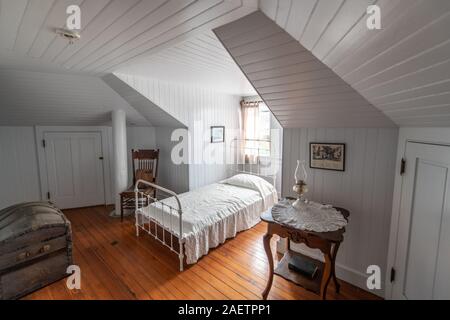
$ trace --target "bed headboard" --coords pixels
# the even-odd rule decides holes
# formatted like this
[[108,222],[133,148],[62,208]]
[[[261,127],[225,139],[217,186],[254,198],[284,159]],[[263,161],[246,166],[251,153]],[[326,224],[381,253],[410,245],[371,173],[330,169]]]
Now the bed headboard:
[[[279,194],[281,192],[280,183],[277,179],[281,178],[280,169],[281,171],[281,156],[275,152],[275,156],[271,153],[273,152],[270,141],[250,139],[248,140],[235,138],[230,142],[230,146],[227,149],[227,160],[232,162],[230,176],[241,173],[255,175],[262,178],[267,181],[277,189]],[[259,142],[263,142],[265,147],[265,148],[260,149],[261,146],[247,145],[247,141],[251,141],[252,143]]]

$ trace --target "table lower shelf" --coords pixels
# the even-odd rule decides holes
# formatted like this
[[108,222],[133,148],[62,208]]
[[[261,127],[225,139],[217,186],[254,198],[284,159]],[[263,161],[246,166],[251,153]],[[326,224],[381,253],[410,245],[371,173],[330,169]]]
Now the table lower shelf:
[[[323,262],[300,253],[289,251],[284,254],[273,273],[281,277],[317,294],[320,294],[322,277],[323,277],[324,264]],[[289,263],[294,256],[298,256],[306,260],[315,264],[318,268],[318,269],[313,279],[296,272],[289,269]]]

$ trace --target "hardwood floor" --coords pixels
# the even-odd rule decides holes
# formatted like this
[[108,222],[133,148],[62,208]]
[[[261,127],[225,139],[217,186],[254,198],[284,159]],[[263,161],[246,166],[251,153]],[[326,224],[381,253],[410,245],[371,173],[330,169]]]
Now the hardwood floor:
[[[66,288],[64,279],[29,295],[24,299],[260,299],[267,280],[268,267],[262,241],[266,226],[263,222],[248,231],[239,233],[235,238],[212,250],[195,265],[188,266],[184,272],[178,272],[178,257],[146,234],[136,238],[132,216],[122,223],[117,219],[108,218],[111,208],[101,207],[68,210],[64,212],[72,223],[75,263],[81,267],[81,290],[71,291]],[[276,276],[268,299],[318,299],[318,296]],[[327,299],[379,299],[373,295],[342,281],[341,294],[334,294],[334,287],[330,284]],[[275,240],[272,240],[273,249],[275,249]]]

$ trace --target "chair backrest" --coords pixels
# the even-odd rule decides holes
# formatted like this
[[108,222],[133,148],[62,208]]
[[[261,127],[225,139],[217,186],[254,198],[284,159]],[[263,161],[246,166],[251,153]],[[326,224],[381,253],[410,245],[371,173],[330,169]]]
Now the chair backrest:
[[154,150],[132,150],[132,158],[133,180],[133,186],[137,180],[137,175],[139,175],[139,178],[144,178],[146,181],[145,177],[152,176],[152,181],[148,182],[156,182],[157,175],[158,171],[159,157],[159,148]]

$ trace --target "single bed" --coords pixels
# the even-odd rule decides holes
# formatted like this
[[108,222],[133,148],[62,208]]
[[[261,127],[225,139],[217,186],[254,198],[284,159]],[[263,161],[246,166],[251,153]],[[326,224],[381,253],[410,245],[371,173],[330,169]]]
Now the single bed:
[[[144,230],[180,256],[180,271],[183,271],[183,260],[186,256],[186,264],[193,264],[201,257],[207,254],[210,248],[214,248],[223,243],[229,238],[233,237],[239,232],[255,226],[260,220],[261,213],[265,211],[276,203],[278,199],[276,190],[271,184],[259,176],[247,174],[238,174],[226,180],[203,187],[196,190],[177,195],[173,192],[159,186],[140,181],[136,185],[140,183],[151,185],[163,192],[167,193],[172,196],[163,200],[149,199],[154,202],[144,207],[137,197],[136,202],[136,231],[138,236],[140,230]],[[142,197],[138,189],[135,195]]]

